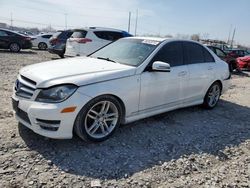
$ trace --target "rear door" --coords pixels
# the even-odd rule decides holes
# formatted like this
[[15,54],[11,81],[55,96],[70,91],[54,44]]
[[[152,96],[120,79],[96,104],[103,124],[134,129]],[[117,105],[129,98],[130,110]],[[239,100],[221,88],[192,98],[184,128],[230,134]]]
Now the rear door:
[[5,31],[4,30],[0,30],[0,47],[3,48],[8,48],[9,42],[10,42],[9,39],[10,39],[8,33]]
[[215,61],[213,57],[208,50],[201,45],[197,43],[191,42],[183,42],[185,64],[187,65],[189,72],[190,76],[189,77],[189,86],[186,92],[185,98],[187,102],[191,102],[203,99],[205,93],[208,86],[212,81],[215,73]]

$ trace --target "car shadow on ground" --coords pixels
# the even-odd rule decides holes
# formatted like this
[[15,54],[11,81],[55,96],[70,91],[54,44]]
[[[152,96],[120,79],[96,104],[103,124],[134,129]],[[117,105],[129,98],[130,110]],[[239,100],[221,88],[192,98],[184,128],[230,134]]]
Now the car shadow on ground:
[[223,100],[221,100],[216,108],[212,110],[205,110],[200,107],[192,107],[173,111],[142,120],[120,127],[114,136],[105,142],[94,144],[86,143],[75,137],[71,140],[60,140],[46,139],[38,135],[21,125],[19,127],[19,131],[21,136],[29,148],[36,151],[42,155],[45,159],[50,160],[58,167],[63,170],[67,169],[69,173],[79,175],[87,176],[92,178],[109,179],[118,179],[123,178],[126,173],[129,176],[133,174],[147,169],[160,163],[167,162],[173,159],[177,159],[181,156],[185,155],[205,153],[215,155],[220,157],[222,151],[225,147],[236,146],[250,138],[250,122],[248,121],[250,112],[250,108]]
[[18,55],[19,54],[26,54],[24,55],[28,54],[26,55],[32,54],[36,54],[38,53],[32,50],[22,50],[18,52],[12,52],[8,50],[0,50],[0,53],[5,53]]
[[243,77],[250,77],[250,73],[249,75],[250,72],[247,70],[243,70],[245,71],[237,71],[233,72],[233,75],[235,75]]

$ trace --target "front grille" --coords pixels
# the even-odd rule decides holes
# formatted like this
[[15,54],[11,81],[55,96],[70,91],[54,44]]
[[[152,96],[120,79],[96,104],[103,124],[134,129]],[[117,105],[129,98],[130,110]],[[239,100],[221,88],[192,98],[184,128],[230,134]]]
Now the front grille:
[[36,82],[35,82],[32,80],[21,75],[16,81],[15,86],[16,95],[22,97],[29,99],[32,97],[36,88]]
[[30,120],[27,113],[19,108],[17,108],[16,114],[19,118],[28,123],[31,124]]

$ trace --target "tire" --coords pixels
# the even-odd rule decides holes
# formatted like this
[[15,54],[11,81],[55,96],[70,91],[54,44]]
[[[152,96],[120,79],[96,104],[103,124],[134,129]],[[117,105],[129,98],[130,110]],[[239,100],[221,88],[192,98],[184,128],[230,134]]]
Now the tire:
[[104,95],[93,99],[84,106],[79,113],[75,121],[74,130],[79,137],[85,141],[90,142],[99,142],[103,141],[107,139],[114,134],[115,130],[119,127],[123,115],[122,112],[122,107],[118,100],[114,96]]
[[11,43],[9,46],[10,51],[13,52],[19,52],[21,49],[20,45],[17,43]]
[[64,58],[64,54],[59,54],[58,53],[59,57]]
[[213,109],[217,104],[219,100],[221,93],[221,88],[222,90],[221,86],[219,82],[216,82],[212,84],[208,90],[204,98],[203,106],[208,109]]
[[47,45],[46,43],[42,42],[41,42],[38,44],[38,48],[41,50],[46,50],[48,46]]

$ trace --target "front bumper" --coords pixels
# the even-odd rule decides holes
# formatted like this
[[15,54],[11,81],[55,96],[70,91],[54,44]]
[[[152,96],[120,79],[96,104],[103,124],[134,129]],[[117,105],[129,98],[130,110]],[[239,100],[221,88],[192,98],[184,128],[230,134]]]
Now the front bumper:
[[[74,123],[78,113],[81,109],[91,98],[80,93],[76,91],[70,98],[63,102],[59,103],[52,104],[36,102],[37,101],[21,98],[13,94],[12,99],[19,102],[17,108],[21,110],[22,113],[15,113],[15,116],[18,121],[36,133],[43,136],[56,139],[68,139],[72,138],[73,134],[73,129]],[[46,122],[60,122],[58,129],[54,130],[43,129],[41,125],[38,121],[43,120]],[[69,113],[61,113],[62,109],[72,106],[76,106],[76,111]],[[27,119],[25,116],[26,113]]]

